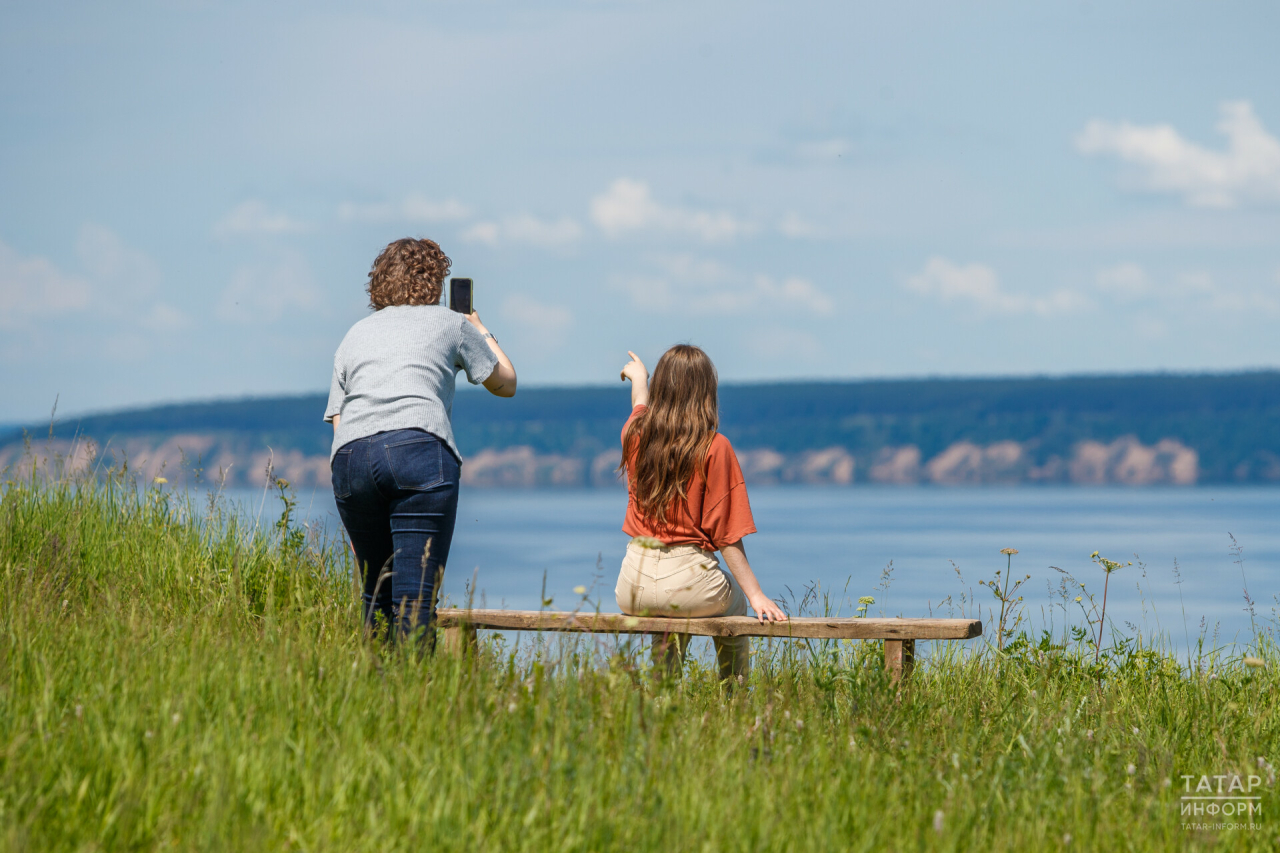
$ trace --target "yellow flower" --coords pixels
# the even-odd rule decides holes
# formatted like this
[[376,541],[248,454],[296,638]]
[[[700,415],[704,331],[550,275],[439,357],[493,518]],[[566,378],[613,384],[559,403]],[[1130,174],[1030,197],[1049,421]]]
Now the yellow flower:
[[1019,553],[1018,549],[1012,548],[1004,548],[999,552],[1003,555],[1015,555]]
[[573,588],[573,593],[580,595],[585,595],[587,591],[586,587],[582,585],[578,585]]
[[1256,657],[1249,656],[1244,658],[1244,665],[1254,668],[1265,667],[1265,662],[1263,659]]
[[162,485],[168,483],[168,481],[165,477],[161,476],[157,476],[153,478],[153,483]]

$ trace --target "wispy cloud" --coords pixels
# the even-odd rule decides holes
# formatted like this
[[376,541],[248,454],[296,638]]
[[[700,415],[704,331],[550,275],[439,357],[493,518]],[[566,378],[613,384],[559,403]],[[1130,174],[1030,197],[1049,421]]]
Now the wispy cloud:
[[629,295],[634,306],[643,310],[664,311],[676,308],[694,315],[717,314],[738,315],[766,310],[772,314],[830,313],[834,306],[830,297],[809,280],[798,276],[775,277],[763,274],[747,275],[736,271],[716,261],[687,254],[659,255],[652,259],[656,271],[614,277],[614,284]]
[[337,213],[339,220],[347,222],[380,223],[403,222],[432,224],[465,220],[471,216],[471,209],[455,199],[434,200],[414,191],[398,201],[367,203],[345,202],[339,205]]
[[1190,205],[1217,208],[1231,208],[1250,201],[1280,202],[1280,142],[1265,129],[1248,101],[1232,101],[1221,104],[1218,129],[1228,140],[1224,151],[1210,150],[1187,140],[1171,124],[1139,125],[1095,119],[1087,123],[1075,140],[1078,150],[1085,154],[1112,154],[1135,167],[1128,179],[1136,188],[1181,195]]
[[987,265],[976,263],[961,265],[939,256],[927,261],[921,271],[907,278],[903,285],[909,290],[920,295],[935,298],[944,303],[957,303],[968,304],[984,312],[1004,314],[1033,314],[1044,316],[1069,313],[1090,307],[1091,303],[1088,298],[1072,290],[1062,289],[1045,296],[1034,297],[1004,290],[994,269]]
[[39,256],[25,256],[0,240],[0,328],[16,328],[26,326],[34,317],[53,316],[88,308],[91,301],[91,285],[83,276],[65,272],[47,258]]
[[215,236],[222,238],[237,236],[269,236],[298,233],[307,229],[303,223],[282,212],[270,209],[263,201],[251,199],[243,202],[230,211],[216,223],[213,229]]
[[542,220],[527,213],[503,218],[497,221],[485,220],[476,222],[468,226],[460,235],[463,240],[494,246],[510,244],[558,249],[562,249],[576,243],[582,236],[582,227],[572,218],[564,217],[554,220]]
[[560,349],[566,342],[566,336],[573,323],[573,314],[569,308],[539,301],[521,293],[504,298],[500,310],[501,316],[510,326],[519,341],[542,352]]
[[817,239],[827,236],[827,230],[805,219],[799,214],[793,211],[788,211],[779,222],[777,228],[782,235],[793,239]]
[[1122,304],[1139,302],[1145,304],[1147,310],[1162,310],[1172,317],[1198,318],[1209,312],[1280,316],[1280,295],[1273,287],[1223,284],[1214,274],[1202,269],[1184,270],[1158,279],[1136,263],[1127,262],[1100,270],[1095,279],[1100,291]]
[[159,268],[149,255],[126,244],[114,231],[98,224],[87,224],[80,229],[74,242],[78,271],[67,271],[43,256],[25,256],[0,240],[0,328],[19,330],[28,335],[42,335],[41,319],[56,322],[78,314],[102,321],[104,334],[138,338],[140,331],[165,332],[187,327],[191,322],[183,311],[156,297],[162,283]]
[[1121,301],[1131,301],[1148,295],[1152,290],[1151,280],[1145,269],[1136,263],[1125,262],[1098,271],[1095,280],[1096,285],[1099,290]]
[[221,295],[216,313],[219,318],[236,324],[253,325],[275,322],[287,315],[302,312],[315,312],[322,307],[319,289],[304,258],[296,252],[286,252],[270,263],[246,265],[237,269]]
[[707,242],[728,242],[752,230],[750,226],[727,212],[700,211],[662,204],[654,199],[647,183],[629,178],[619,178],[612,182],[605,192],[593,198],[590,203],[590,219],[608,237],[619,237],[627,234],[649,232],[688,235]]
[[796,146],[796,152],[802,159],[818,161],[830,161],[841,157],[851,149],[849,141],[843,138],[830,138],[819,140],[813,140],[800,143]]

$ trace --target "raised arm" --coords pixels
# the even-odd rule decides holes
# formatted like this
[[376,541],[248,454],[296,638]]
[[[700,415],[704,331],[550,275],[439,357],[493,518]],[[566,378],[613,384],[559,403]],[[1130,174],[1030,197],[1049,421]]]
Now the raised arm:
[[638,405],[647,405],[648,399],[648,386],[649,374],[646,367],[633,352],[628,351],[631,360],[622,367],[621,374],[622,381],[631,380],[631,404],[633,409]]
[[499,345],[495,336],[490,333],[481,321],[477,313],[473,311],[465,317],[485,338],[490,349],[498,359],[498,363],[488,378],[483,381],[484,387],[496,396],[512,398],[516,394],[517,378],[515,370],[510,360]]
[[749,564],[741,538],[736,542],[721,547],[720,551],[732,574],[743,590],[751,607],[761,622],[771,620],[786,621],[788,617],[773,600],[765,596]]

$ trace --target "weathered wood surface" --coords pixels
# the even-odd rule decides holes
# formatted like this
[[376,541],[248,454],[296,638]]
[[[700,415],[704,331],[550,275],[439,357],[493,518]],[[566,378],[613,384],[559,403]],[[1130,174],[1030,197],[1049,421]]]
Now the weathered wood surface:
[[970,639],[982,635],[980,620],[921,618],[835,618],[813,617],[794,618],[784,622],[761,622],[750,616],[732,616],[697,618],[637,617],[611,613],[585,613],[480,609],[439,609],[436,623],[446,630],[465,625],[471,628],[635,634],[679,633],[716,637],[741,636],[787,638],[917,640]]
[[897,640],[886,640],[884,646],[885,668],[891,673],[894,680],[909,678],[914,667],[915,649],[915,639],[899,639]]

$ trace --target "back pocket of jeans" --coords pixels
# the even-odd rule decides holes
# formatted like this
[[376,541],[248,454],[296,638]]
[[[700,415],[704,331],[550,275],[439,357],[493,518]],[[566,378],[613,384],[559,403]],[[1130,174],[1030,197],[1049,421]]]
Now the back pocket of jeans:
[[350,467],[351,449],[340,449],[336,453],[331,463],[331,480],[334,494],[336,499],[343,499],[351,496]]
[[389,468],[397,487],[404,490],[420,491],[430,489],[443,483],[445,479],[442,461],[442,443],[432,435],[421,438],[385,446]]

